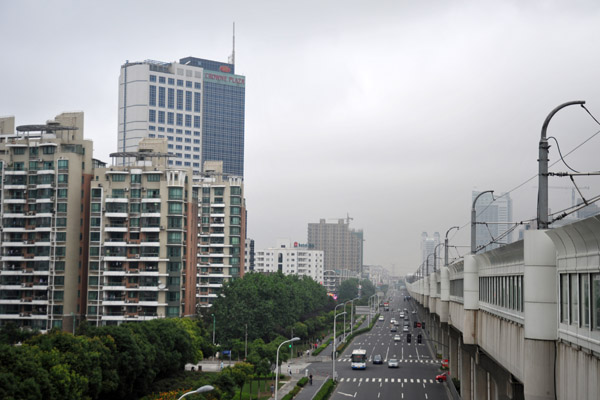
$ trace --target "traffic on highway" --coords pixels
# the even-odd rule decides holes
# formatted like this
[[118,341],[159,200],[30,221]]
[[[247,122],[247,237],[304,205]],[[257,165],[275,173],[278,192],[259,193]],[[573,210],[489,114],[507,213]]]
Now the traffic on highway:
[[[336,358],[336,371],[338,384],[331,400],[341,400],[349,397],[360,399],[450,399],[445,383],[447,375],[437,379],[442,374],[440,370],[441,360],[437,360],[426,344],[426,337],[423,324],[410,300],[407,292],[390,289],[380,308],[381,314],[371,332],[356,337],[343,353]],[[365,358],[366,362],[358,369],[355,362]],[[384,303],[388,303],[386,308]]]

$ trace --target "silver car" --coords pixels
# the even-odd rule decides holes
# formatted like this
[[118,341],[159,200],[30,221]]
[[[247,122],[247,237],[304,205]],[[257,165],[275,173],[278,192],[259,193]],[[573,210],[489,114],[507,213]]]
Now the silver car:
[[388,364],[388,368],[397,368],[399,367],[399,363],[397,359],[392,359],[394,358],[390,359],[389,359],[387,363]]

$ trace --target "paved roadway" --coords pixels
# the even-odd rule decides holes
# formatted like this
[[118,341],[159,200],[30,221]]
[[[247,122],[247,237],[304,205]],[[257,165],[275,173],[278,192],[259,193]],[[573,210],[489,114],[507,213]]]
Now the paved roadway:
[[[413,328],[417,314],[412,314],[413,309],[410,301],[404,301],[404,297],[407,293],[390,290],[388,294],[390,301],[390,312],[381,311],[385,321],[378,321],[370,333],[364,334],[354,339],[353,343],[336,360],[336,373],[338,377],[338,385],[331,399],[336,400],[346,400],[352,398],[369,400],[374,399],[450,399],[445,383],[436,383],[435,376],[441,373],[439,362],[433,358],[423,339],[423,344],[417,344],[417,333],[424,334],[421,328]],[[366,370],[351,370],[350,357],[353,350],[358,348],[366,349],[369,360]],[[400,310],[408,308],[409,322],[409,330],[412,334],[412,343],[406,343],[406,333],[402,333],[402,327],[405,322],[399,319]],[[390,321],[392,317],[399,321],[400,325],[397,333],[390,332]],[[390,357],[400,360],[399,368],[387,368],[387,361]],[[376,353],[382,356],[384,363],[376,365],[372,363],[373,357]],[[392,338],[398,333],[401,337],[401,341],[397,342]]]

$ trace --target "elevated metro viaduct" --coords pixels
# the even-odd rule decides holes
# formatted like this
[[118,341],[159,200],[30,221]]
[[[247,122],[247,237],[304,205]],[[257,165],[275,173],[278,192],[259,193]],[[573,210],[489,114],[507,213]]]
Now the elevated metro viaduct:
[[449,358],[450,376],[460,380],[460,393],[463,400],[482,399],[570,400],[575,399],[597,400],[600,396],[600,216],[594,216],[557,229],[525,231],[523,240],[480,254],[466,256],[461,260],[406,284],[409,292],[418,305],[420,315],[433,339],[432,343],[445,358]]

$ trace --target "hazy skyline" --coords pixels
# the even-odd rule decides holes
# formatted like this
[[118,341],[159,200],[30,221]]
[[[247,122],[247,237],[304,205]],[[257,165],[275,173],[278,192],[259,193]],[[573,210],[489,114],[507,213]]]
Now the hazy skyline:
[[[452,244],[468,246],[471,191],[492,189],[499,193],[509,191],[537,174],[538,143],[543,120],[554,107],[569,100],[586,100],[589,111],[600,118],[600,97],[597,80],[600,69],[600,5],[593,1],[414,2],[402,1],[257,2],[125,1],[18,1],[0,1],[0,31],[2,46],[0,116],[15,115],[17,125],[41,123],[64,111],[85,111],[85,137],[94,140],[94,157],[110,162],[108,154],[116,150],[119,67],[125,62],[147,60],[174,61],[190,56],[226,61],[232,50],[232,22],[236,22],[236,72],[246,76],[245,189],[249,219],[248,236],[255,239],[257,249],[273,246],[279,237],[305,243],[308,222],[352,216],[351,228],[365,230],[365,264],[394,265],[397,273],[414,272],[420,263],[421,232],[444,234],[450,226],[466,226],[452,237]],[[571,107],[554,116],[547,133],[558,138],[563,155],[595,134],[600,128],[580,107]],[[515,222],[536,217],[536,178],[511,193]],[[600,140],[597,135],[566,159],[573,168],[585,172],[599,170],[597,152]],[[554,211],[570,205],[571,190],[551,189],[550,206]],[[591,197],[600,193],[599,177],[578,178]],[[550,186],[570,187],[569,178],[551,178]],[[558,159],[555,142],[551,142],[550,163]],[[566,171],[559,163],[551,170]]]

